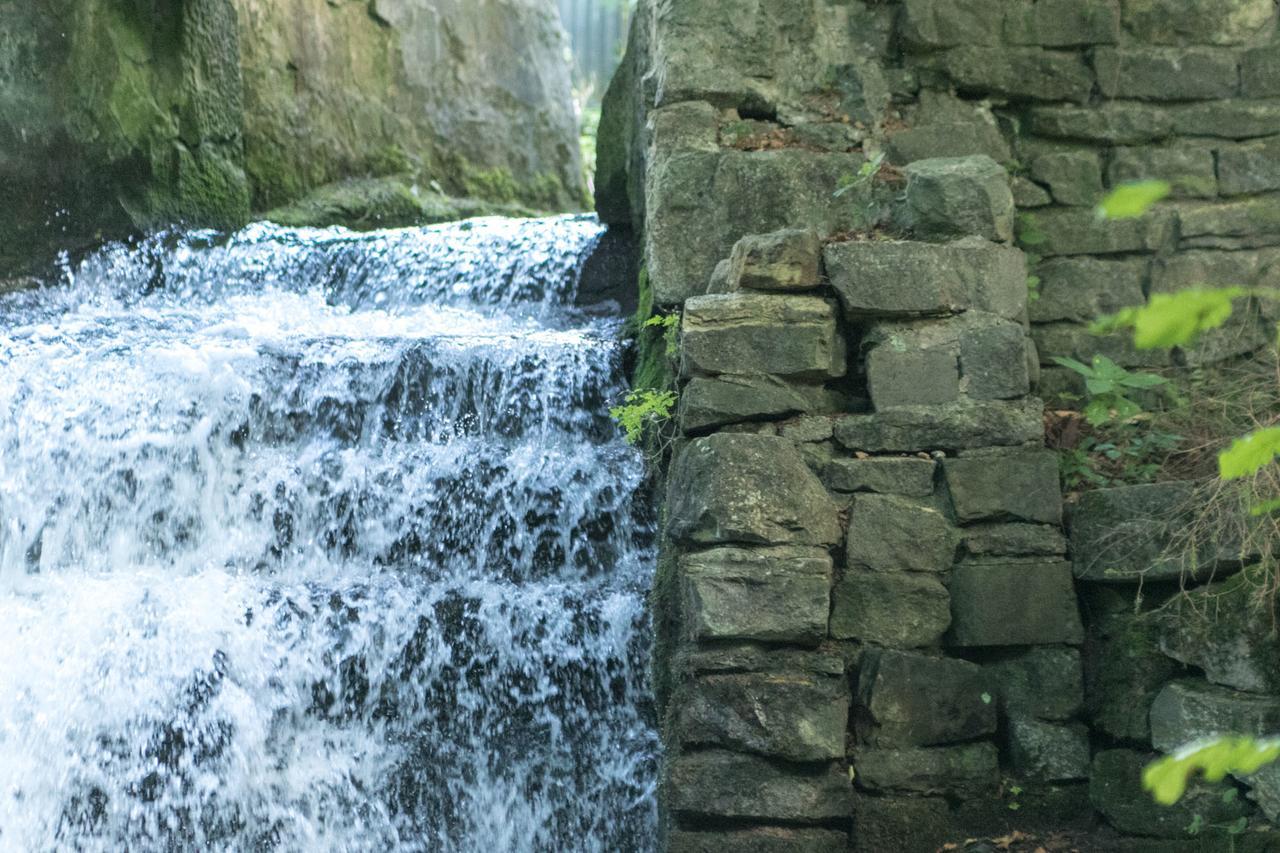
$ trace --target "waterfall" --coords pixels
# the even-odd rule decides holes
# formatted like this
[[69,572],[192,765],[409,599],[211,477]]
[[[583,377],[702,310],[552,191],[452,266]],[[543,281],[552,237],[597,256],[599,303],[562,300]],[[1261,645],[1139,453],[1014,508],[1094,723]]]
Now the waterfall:
[[637,453],[620,444],[606,408],[624,392],[618,322],[574,308],[577,271],[602,229],[591,217],[524,220],[487,219],[436,227],[367,233],[254,225],[229,238],[206,232],[170,234],[103,249],[69,268],[62,286],[0,297],[0,636],[0,851],[643,851],[655,848],[657,739],[650,718],[645,604],[656,531]]

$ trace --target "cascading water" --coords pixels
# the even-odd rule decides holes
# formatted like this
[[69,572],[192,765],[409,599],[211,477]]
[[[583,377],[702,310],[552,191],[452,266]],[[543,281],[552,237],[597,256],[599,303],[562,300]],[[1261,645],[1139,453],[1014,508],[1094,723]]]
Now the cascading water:
[[656,739],[649,720],[645,602],[654,533],[637,454],[619,444],[605,408],[622,390],[617,320],[589,318],[572,307],[577,268],[601,230],[592,219],[568,217],[529,221],[490,220],[374,234],[252,226],[224,243],[200,232],[104,250],[78,265],[67,286],[0,297],[0,775],[0,851],[401,851],[646,850],[654,848]]

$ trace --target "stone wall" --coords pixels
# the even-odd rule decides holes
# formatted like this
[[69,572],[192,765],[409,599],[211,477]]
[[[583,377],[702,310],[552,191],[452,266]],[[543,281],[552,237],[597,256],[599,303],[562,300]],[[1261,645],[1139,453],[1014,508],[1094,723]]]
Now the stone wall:
[[[1262,282],[1280,269],[1280,164],[1276,12],[1273,0],[1038,0],[844,0],[653,0],[639,8],[627,58],[607,96],[598,181],[601,218],[640,234],[651,302],[682,317],[672,383],[681,390],[674,454],[667,476],[666,541],[655,588],[655,666],[667,753],[663,792],[667,850],[935,851],[942,843],[1012,828],[1091,831],[1102,849],[1191,849],[1187,826],[1248,828],[1236,841],[1265,850],[1276,815],[1274,778],[1247,779],[1229,802],[1216,790],[1175,809],[1158,809],[1140,787],[1139,772],[1151,755],[1213,730],[1280,731],[1274,638],[1242,603],[1236,622],[1183,620],[1166,607],[1187,569],[1159,562],[1192,487],[1178,484],[1092,492],[1065,520],[1055,453],[1045,449],[1040,398],[1072,388],[1051,357],[1104,351],[1131,366],[1168,363],[1084,331],[1096,314],[1200,281]],[[1145,176],[1171,180],[1176,198],[1142,220],[1100,226],[1091,208],[1110,185]],[[1244,355],[1265,344],[1261,309],[1247,305],[1239,322],[1172,360],[1191,365]],[[1195,560],[1212,601],[1243,601],[1250,586],[1238,542]],[[654,353],[644,352],[645,383],[654,383]]]
[[579,150],[563,33],[551,0],[106,0],[0,0],[0,195],[0,275],[45,262],[55,252],[177,222],[224,229],[289,203],[333,181],[364,179],[279,217],[297,223],[403,224],[400,219],[437,218],[431,203],[449,213],[446,194],[542,209],[577,208],[582,198]]

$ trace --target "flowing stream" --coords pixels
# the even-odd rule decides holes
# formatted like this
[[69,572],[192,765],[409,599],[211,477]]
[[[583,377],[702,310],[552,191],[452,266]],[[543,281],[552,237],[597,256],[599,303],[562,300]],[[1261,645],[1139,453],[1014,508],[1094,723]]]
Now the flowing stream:
[[366,234],[255,225],[227,240],[203,233],[159,236],[137,245],[109,247],[69,269],[63,286],[0,298],[0,851],[643,851],[654,849],[656,742],[648,708],[646,593],[653,557],[654,521],[641,489],[643,461],[619,442],[606,410],[623,392],[618,320],[594,318],[573,307],[578,269],[602,230],[591,218],[494,220]]

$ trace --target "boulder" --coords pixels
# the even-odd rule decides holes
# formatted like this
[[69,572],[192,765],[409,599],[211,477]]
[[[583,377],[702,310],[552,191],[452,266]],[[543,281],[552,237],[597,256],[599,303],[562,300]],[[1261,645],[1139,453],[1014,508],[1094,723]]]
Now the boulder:
[[906,167],[907,183],[904,223],[923,239],[944,239],[974,236],[997,242],[1012,241],[1014,206],[1006,170],[989,157],[979,155],[959,158],[939,158],[917,161]]
[[682,371],[687,376],[702,374],[739,374],[747,367],[754,372],[801,379],[821,380],[844,375],[846,364],[845,344],[838,330],[835,306],[831,302],[813,297],[738,292],[694,297],[685,302],[681,339]]
[[664,788],[668,808],[677,815],[786,821],[797,823],[817,823],[847,819],[851,806],[849,776],[837,765],[810,766],[781,765],[761,757],[719,750],[709,750],[671,756]]
[[933,459],[916,457],[835,458],[823,468],[821,479],[831,491],[852,493],[865,492],[900,495],[921,498],[930,496],[933,492],[937,464]]
[[717,544],[721,543],[831,545],[842,539],[837,508],[790,441],[779,437],[738,434],[720,434],[692,440],[675,458],[669,477],[667,534],[677,541],[692,544]]
[[1012,769],[1023,778],[1054,782],[1064,782],[1089,778],[1090,769],[1090,749],[1088,729],[1080,724],[1059,724],[1028,718],[1014,717],[1009,720],[1006,732],[1006,744]]
[[883,792],[910,792],[920,794],[940,794],[962,797],[990,796],[999,783],[998,750],[991,743],[974,743],[959,746],[889,749],[862,748],[854,756],[855,783],[862,789]]
[[952,624],[948,636],[949,645],[959,647],[1030,645],[1058,643],[1077,644],[1084,638],[1069,563],[1043,559],[1017,561],[965,562],[954,570],[949,588],[952,598]]
[[1272,735],[1280,730],[1280,697],[1242,693],[1196,680],[1179,680],[1164,686],[1151,705],[1150,718],[1153,747],[1164,752],[1171,752],[1194,740],[1215,735],[1230,734],[1257,736]]
[[950,569],[955,560],[960,537],[958,532],[944,515],[936,509],[893,495],[864,494],[855,496],[850,510],[846,552],[846,565],[851,568],[863,568],[879,571],[908,571],[941,573]]
[[762,291],[799,291],[812,290],[822,284],[822,244],[817,233],[811,230],[788,229],[765,235],[753,235],[736,242],[729,260],[730,264],[727,283],[730,290],[740,289]]
[[1071,648],[1045,646],[1006,653],[983,664],[997,686],[1002,711],[1009,718],[1061,721],[1073,718],[1082,710],[1084,702],[1083,667],[1079,651]]
[[1020,320],[1026,307],[1025,260],[1019,251],[975,238],[943,244],[897,241],[855,241],[829,244],[824,251],[828,276],[842,303],[847,318],[943,315],[972,309],[988,312],[1012,320]]
[[901,648],[918,648],[936,645],[946,632],[951,620],[949,593],[941,580],[935,576],[910,573],[889,573],[864,570],[849,570],[844,573],[833,589],[830,631],[834,638]]
[[1059,525],[1062,519],[1062,506],[1057,457],[1051,450],[1036,450],[1005,454],[986,454],[948,459],[943,462],[943,472],[957,519],[962,523],[987,520],[1010,520]]
[[694,641],[751,640],[817,645],[827,636],[833,567],[830,555],[821,548],[780,547],[752,549],[724,547],[682,555],[679,562],[681,593],[681,622],[686,635]]
[[687,746],[716,746],[801,762],[838,760],[844,757],[850,698],[846,679],[816,676],[802,673],[756,673],[707,676],[687,682],[677,689],[671,733],[676,743]]
[[863,659],[857,685],[858,722],[857,731],[860,742],[878,747],[926,746],[971,740],[996,733],[996,683],[982,667],[962,660],[886,650],[868,652]]

